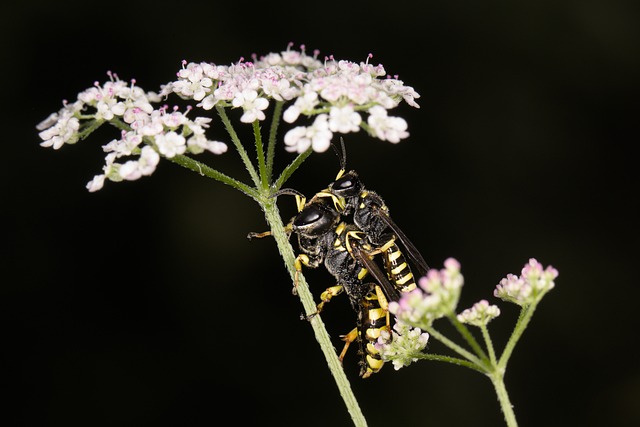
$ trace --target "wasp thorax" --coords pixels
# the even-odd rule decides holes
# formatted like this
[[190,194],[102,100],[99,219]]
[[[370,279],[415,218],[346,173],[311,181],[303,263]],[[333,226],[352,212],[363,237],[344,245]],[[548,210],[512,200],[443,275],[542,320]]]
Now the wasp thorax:
[[294,232],[307,236],[319,236],[324,234],[333,229],[340,218],[339,214],[333,209],[328,208],[320,203],[316,203],[307,206],[296,216],[292,224]]

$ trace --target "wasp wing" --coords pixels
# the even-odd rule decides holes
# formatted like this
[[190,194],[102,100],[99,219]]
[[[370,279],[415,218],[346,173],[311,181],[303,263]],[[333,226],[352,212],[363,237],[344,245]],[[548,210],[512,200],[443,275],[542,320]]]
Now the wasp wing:
[[373,259],[368,256],[367,252],[358,245],[352,243],[352,253],[356,260],[360,262],[363,267],[366,268],[369,273],[381,287],[387,298],[391,301],[396,301],[401,297],[398,291],[388,278],[387,274],[383,271]]
[[393,233],[406,249],[406,255],[417,269],[420,276],[426,275],[429,267],[425,260],[415,246],[394,221],[386,214],[378,209],[376,211],[379,218],[383,220],[392,231]]

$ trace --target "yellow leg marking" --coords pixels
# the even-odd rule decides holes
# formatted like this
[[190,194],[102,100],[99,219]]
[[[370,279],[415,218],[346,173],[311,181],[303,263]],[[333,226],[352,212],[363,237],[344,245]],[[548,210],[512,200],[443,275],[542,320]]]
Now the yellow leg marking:
[[296,270],[294,276],[294,286],[292,292],[295,296],[297,293],[297,288],[299,281],[299,275],[302,270],[302,265],[309,266],[309,258],[306,254],[301,254],[296,257],[294,262],[294,266]]
[[356,340],[358,336],[358,332],[357,328],[354,328],[347,334],[341,337],[344,342],[345,340],[345,345],[342,351],[339,356],[339,359],[341,364],[351,343],[355,341]]
[[316,312],[306,316],[306,320],[309,320],[315,316],[321,313],[326,303],[330,302],[331,299],[344,291],[343,285],[337,285],[327,288],[321,295],[321,301],[316,308]]
[[342,293],[344,289],[342,285],[337,285],[328,288],[322,293],[320,297],[322,302],[317,305],[317,310],[316,314],[320,313],[324,307],[325,304],[329,302],[334,297]]

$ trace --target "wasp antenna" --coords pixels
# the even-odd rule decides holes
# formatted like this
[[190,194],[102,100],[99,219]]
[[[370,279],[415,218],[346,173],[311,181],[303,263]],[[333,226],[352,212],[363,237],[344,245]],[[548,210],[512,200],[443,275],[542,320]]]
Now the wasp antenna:
[[280,196],[281,195],[292,195],[300,197],[305,197],[302,193],[294,189],[290,188],[285,188],[275,192],[268,197],[273,198],[275,198]]
[[295,196],[297,209],[299,213],[303,208],[306,203],[306,197],[300,192],[296,190],[290,188],[286,188],[275,192],[269,198],[274,198],[283,195],[291,195]]
[[344,140],[341,136],[340,138],[340,145],[341,149],[339,152],[336,145],[332,143],[332,146],[338,157],[340,162],[340,170],[335,179],[339,179],[346,171],[346,150]]

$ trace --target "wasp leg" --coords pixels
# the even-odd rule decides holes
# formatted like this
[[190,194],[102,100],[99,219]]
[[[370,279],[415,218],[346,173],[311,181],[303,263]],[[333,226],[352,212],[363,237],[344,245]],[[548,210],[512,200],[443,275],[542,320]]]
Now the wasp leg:
[[321,302],[316,306],[316,312],[302,318],[309,320],[315,316],[321,313],[324,308],[325,304],[329,302],[334,297],[340,294],[344,291],[344,287],[341,285],[336,285],[326,289],[320,296]]
[[341,363],[342,363],[348,349],[351,344],[352,343],[358,339],[359,335],[358,329],[357,327],[353,329],[347,334],[340,337],[344,342],[345,340],[345,345],[339,356],[339,359]]
[[[262,238],[270,236],[272,236],[272,232],[270,231],[266,231],[264,232],[249,232],[246,237],[250,240],[251,240],[255,238]],[[285,231],[288,237],[289,237],[292,232],[292,225],[290,221],[284,228]]]
[[267,237],[272,235],[271,231],[267,231],[265,232],[260,233],[256,232],[250,232],[247,234],[247,238],[250,240],[254,239],[255,238],[262,238]]
[[317,268],[320,264],[321,260],[317,257],[311,257],[306,254],[299,254],[296,258],[294,262],[295,271],[294,278],[294,286],[292,292],[295,296],[297,293],[297,288],[299,281],[299,275],[301,274],[303,265],[310,268]]

